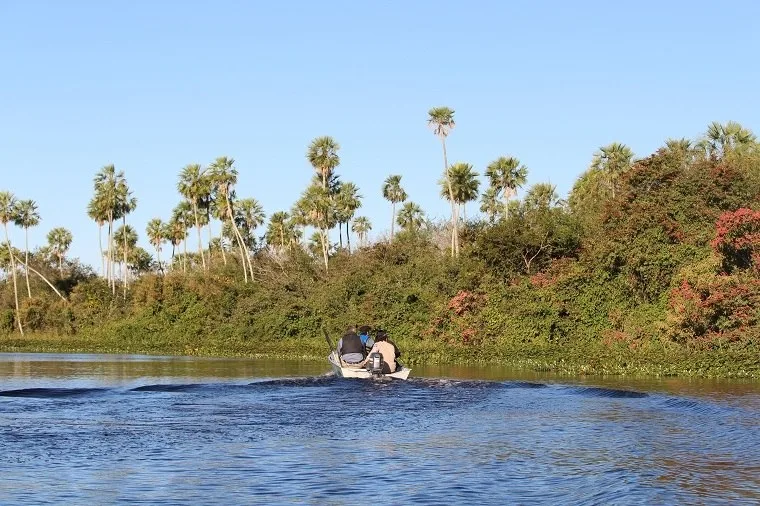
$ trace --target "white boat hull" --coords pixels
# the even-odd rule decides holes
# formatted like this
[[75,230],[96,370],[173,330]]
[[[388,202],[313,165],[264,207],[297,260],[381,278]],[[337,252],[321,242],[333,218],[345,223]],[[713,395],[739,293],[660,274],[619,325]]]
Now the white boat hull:
[[336,376],[346,378],[352,378],[369,379],[374,377],[377,378],[392,378],[406,380],[411,372],[409,368],[402,366],[394,372],[389,374],[374,375],[369,371],[363,368],[344,367],[340,365],[336,352],[333,351],[328,357],[328,360]]

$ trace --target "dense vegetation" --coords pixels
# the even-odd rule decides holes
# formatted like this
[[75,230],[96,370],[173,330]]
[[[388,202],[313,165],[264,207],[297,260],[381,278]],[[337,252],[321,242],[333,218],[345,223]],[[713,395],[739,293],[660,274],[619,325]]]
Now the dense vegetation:
[[[48,247],[18,251],[6,240],[0,259],[5,276],[0,288],[0,350],[97,351],[225,355],[288,355],[322,357],[326,350],[319,328],[336,333],[349,321],[385,327],[402,347],[407,361],[498,361],[577,372],[760,376],[760,148],[753,134],[735,123],[710,125],[703,139],[669,141],[652,155],[637,160],[624,144],[601,147],[566,199],[560,199],[551,185],[540,183],[528,188],[521,200],[513,197],[526,180],[528,170],[516,158],[498,157],[485,171],[490,186],[480,196],[477,177],[471,164],[448,164],[444,142],[454,125],[451,109],[431,109],[429,123],[442,142],[446,170],[440,181],[442,197],[452,202],[452,221],[431,224],[418,205],[408,202],[399,176],[390,176],[377,192],[389,200],[394,222],[401,228],[387,239],[367,244],[368,219],[354,216],[362,201],[357,188],[337,176],[339,145],[331,138],[315,139],[306,155],[316,170],[315,180],[289,212],[272,213],[266,232],[258,239],[253,232],[263,221],[263,212],[253,199],[237,199],[234,190],[237,174],[230,159],[218,158],[207,171],[195,165],[184,168],[178,189],[185,199],[169,222],[152,221],[147,230],[157,258],[136,247],[136,235],[125,219],[136,204],[122,175],[110,165],[97,174],[90,214],[98,224],[109,226],[101,276],[65,256],[70,237],[62,228],[51,231]],[[0,222],[35,227],[40,218],[5,192],[0,193]],[[479,196],[483,218],[465,220],[464,207]],[[191,228],[197,229],[198,252],[190,254],[183,248]],[[171,259],[161,263],[160,252],[165,240],[172,245]],[[210,237],[214,218],[223,224],[221,237]],[[340,243],[330,244],[328,230],[340,229]],[[316,231],[310,243],[301,241],[307,226]],[[208,225],[209,239],[203,247],[201,229]],[[360,240],[351,247],[350,227]]]

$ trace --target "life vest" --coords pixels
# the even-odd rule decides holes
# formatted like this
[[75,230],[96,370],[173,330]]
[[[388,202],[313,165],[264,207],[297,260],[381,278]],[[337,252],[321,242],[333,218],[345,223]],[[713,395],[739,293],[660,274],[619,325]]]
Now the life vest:
[[365,348],[360,338],[356,333],[350,333],[343,336],[342,339],[341,349],[340,351],[341,355],[346,355],[352,353],[358,353],[364,356],[365,354]]

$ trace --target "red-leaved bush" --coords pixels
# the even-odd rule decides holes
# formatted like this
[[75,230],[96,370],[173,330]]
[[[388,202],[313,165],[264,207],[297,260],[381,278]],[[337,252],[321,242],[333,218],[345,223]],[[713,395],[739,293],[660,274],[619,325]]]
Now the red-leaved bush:
[[743,270],[751,268],[757,271],[760,267],[760,211],[756,211],[746,208],[741,208],[732,212],[725,212],[720,215],[716,223],[716,235],[711,244],[715,251],[721,256],[723,272],[730,273],[736,269]]

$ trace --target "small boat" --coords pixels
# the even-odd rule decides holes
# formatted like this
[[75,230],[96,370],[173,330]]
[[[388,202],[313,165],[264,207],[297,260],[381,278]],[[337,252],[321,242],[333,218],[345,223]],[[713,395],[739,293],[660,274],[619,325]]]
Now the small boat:
[[393,373],[385,374],[378,371],[374,372],[370,369],[363,367],[346,367],[341,365],[336,351],[332,351],[328,357],[328,360],[336,376],[346,378],[357,378],[366,379],[375,378],[379,379],[386,378],[393,378],[402,380],[406,380],[412,370],[397,362],[397,369]]

